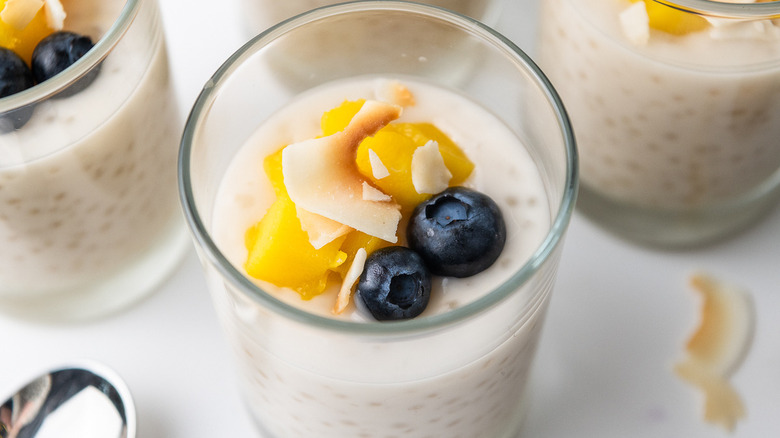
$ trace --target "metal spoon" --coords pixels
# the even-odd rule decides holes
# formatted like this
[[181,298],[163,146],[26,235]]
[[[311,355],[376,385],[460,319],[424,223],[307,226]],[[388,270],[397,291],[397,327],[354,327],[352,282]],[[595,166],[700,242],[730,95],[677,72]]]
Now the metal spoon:
[[135,410],[129,390],[121,379],[112,371],[97,364],[90,363],[77,366],[66,366],[50,371],[31,381],[6,400],[0,407],[0,438],[46,438],[50,437],[73,438],[104,437],[109,438],[134,438],[136,434]]

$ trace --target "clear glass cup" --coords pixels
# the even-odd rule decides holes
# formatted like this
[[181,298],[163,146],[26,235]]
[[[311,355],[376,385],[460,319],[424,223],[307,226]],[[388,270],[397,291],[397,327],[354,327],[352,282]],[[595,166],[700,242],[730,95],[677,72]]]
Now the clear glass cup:
[[779,2],[734,4],[702,0],[688,0],[636,3],[625,0],[545,0],[542,7],[539,62],[563,98],[572,119],[581,153],[582,181],[578,206],[581,211],[617,234],[639,242],[664,247],[686,247],[704,244],[732,235],[757,221],[780,201],[780,151],[776,140],[780,134],[780,10]]
[[[287,0],[283,1],[271,0],[241,0],[241,8],[245,29],[250,35],[254,35],[281,21],[312,9],[340,3],[340,0]],[[418,2],[449,9],[463,15],[469,16],[491,25],[495,23],[500,13],[501,0],[427,0]]]
[[[178,263],[189,244],[176,197],[176,156],[182,121],[171,86],[161,18],[155,0],[116,0],[97,2],[71,2],[66,5],[67,18],[63,29],[89,35],[96,44],[90,52],[61,74],[20,93],[0,99],[0,281],[0,309],[9,314],[36,319],[75,320],[103,316],[120,309],[154,290]],[[95,76],[85,88],[85,76]]]
[[[197,100],[185,128],[180,156],[179,182],[183,206],[223,330],[234,350],[243,398],[264,437],[355,438],[365,436],[445,437],[515,437],[521,427],[526,385],[553,285],[565,234],[576,198],[577,170],[574,140],[564,109],[544,75],[520,49],[499,34],[472,19],[429,6],[404,2],[366,1],[320,8],[271,28],[237,51],[212,77]],[[518,256],[517,264],[476,299],[441,313],[390,323],[339,319],[306,311],[299,297],[296,302],[284,301],[278,292],[246,277],[241,262],[231,258],[217,237],[223,230],[215,228],[215,203],[228,168],[261,124],[296,99],[328,83],[378,76],[424,81],[455,92],[489,111],[521,141],[530,154],[529,163],[539,171],[539,195],[535,199],[544,211],[537,242],[530,245],[527,259]],[[315,38],[327,57],[313,58],[293,87],[284,79],[287,66],[277,61],[288,49],[307,38]],[[361,33],[365,22],[380,17],[387,23],[420,32],[380,32],[371,46],[339,44],[337,39],[322,38],[328,31]],[[465,44],[484,69],[469,69],[470,75],[443,75],[437,65],[475,64],[461,49]],[[506,161],[505,156],[489,143],[479,154]],[[422,34],[426,41],[456,41],[460,44],[420,44]],[[520,177],[508,175],[503,187]],[[373,62],[349,62],[366,57]],[[482,168],[483,175],[497,170]]]

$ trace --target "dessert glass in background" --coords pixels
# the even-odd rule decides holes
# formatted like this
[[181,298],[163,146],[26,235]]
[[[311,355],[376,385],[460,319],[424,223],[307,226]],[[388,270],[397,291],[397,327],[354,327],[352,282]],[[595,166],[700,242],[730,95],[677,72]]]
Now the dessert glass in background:
[[[650,26],[642,26],[644,3],[625,0],[545,0],[542,5],[539,62],[561,95],[570,114],[581,153],[582,181],[578,206],[581,211],[617,234],[648,244],[669,247],[684,247],[708,243],[748,227],[777,205],[780,194],[780,60],[780,25],[771,18],[780,16],[780,6],[777,2],[732,4],[702,0],[647,2]],[[676,5],[677,11],[663,4]]]
[[[353,438],[371,436],[500,438],[517,436],[523,419],[526,385],[541,330],[576,193],[576,151],[568,121],[557,95],[532,61],[508,40],[471,19],[424,5],[389,1],[368,1],[321,8],[271,28],[240,49],[217,71],[197,100],[186,125],[180,155],[179,183],[183,205],[222,328],[234,351],[243,397],[263,437]],[[451,292],[457,283],[465,298],[461,301],[442,299],[447,305],[414,319],[389,323],[333,317],[306,308],[315,301],[281,299],[289,292],[246,277],[241,256],[236,257],[228,247],[242,247],[245,228],[216,229],[215,223],[229,221],[231,212],[216,210],[217,206],[234,205],[239,216],[244,208],[266,208],[274,200],[270,190],[224,193],[225,180],[233,177],[234,169],[254,165],[254,180],[264,179],[262,158],[285,144],[283,138],[306,137],[317,128],[322,111],[348,97],[332,90],[364,89],[367,80],[382,84],[386,77],[408,85],[420,107],[435,107],[431,118],[458,131],[457,109],[447,104],[456,100],[467,107],[461,114],[479,111],[511,135],[510,146],[472,140],[479,132],[459,144],[476,164],[477,179],[496,192],[484,191],[500,204],[507,221],[507,247],[493,267],[469,279],[447,279]],[[278,59],[291,46],[310,38],[323,49],[323,56],[312,58],[294,87],[285,82]],[[321,35],[361,33],[365,22],[378,18],[414,31],[377,33],[375,45],[345,45]],[[286,129],[268,130],[272,148],[246,161],[246,151],[259,128],[279,122],[280,113]],[[442,75],[439,66],[479,62],[483,67],[467,77]],[[426,102],[428,86],[447,97],[441,102]],[[516,210],[538,213],[537,222],[517,220]],[[308,108],[300,102],[317,102],[325,89],[326,105]],[[463,44],[477,49],[468,52],[480,59],[465,59],[460,48]],[[226,233],[235,235],[236,242],[219,241]],[[431,37],[421,45],[420,33]],[[350,62],[362,58],[372,62]]]
[[[251,35],[256,35],[271,26],[286,19],[315,8],[336,4],[342,2],[337,0],[287,0],[283,1],[269,0],[241,0],[242,15],[245,21],[244,25],[247,32]],[[418,2],[452,10],[460,14],[474,18],[488,24],[494,24],[500,12],[500,0],[427,0]]]
[[[65,3],[67,18],[63,29],[89,35],[96,43],[92,50],[61,74],[20,93],[0,99],[0,194],[0,309],[12,315],[36,319],[65,321],[98,317],[117,311],[153,291],[178,263],[189,243],[176,198],[176,159],[181,120],[171,86],[162,24],[156,0],[116,0],[112,1],[72,1]],[[10,123],[17,114],[33,111],[28,122],[15,128]],[[80,78],[97,73],[93,81],[82,90],[72,93]]]

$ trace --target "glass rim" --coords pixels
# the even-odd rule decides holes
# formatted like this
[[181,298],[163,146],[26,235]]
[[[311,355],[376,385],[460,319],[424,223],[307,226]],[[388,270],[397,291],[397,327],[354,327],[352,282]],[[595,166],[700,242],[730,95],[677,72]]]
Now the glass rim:
[[752,19],[771,19],[780,18],[780,1],[776,1],[757,3],[730,3],[712,0],[651,0],[674,8],[703,15],[721,18]]
[[[570,221],[577,195],[578,179],[578,158],[573,131],[562,101],[545,75],[526,53],[501,34],[474,19],[439,7],[403,1],[374,0],[370,1],[354,1],[317,8],[283,21],[254,37],[230,56],[207,82],[194,104],[185,124],[179,155],[178,179],[180,199],[191,234],[199,247],[201,257],[205,257],[226,281],[237,288],[241,293],[278,314],[305,324],[335,331],[364,335],[391,335],[434,330],[478,315],[510,295],[536,273],[560,244]],[[513,274],[497,287],[480,298],[454,310],[440,314],[401,321],[385,322],[374,321],[362,322],[342,320],[313,314],[283,302],[262,289],[237,270],[220,251],[206,228],[195,203],[190,172],[192,146],[198,126],[219,93],[220,85],[248,57],[280,36],[302,25],[336,15],[374,11],[378,10],[409,13],[436,18],[477,34],[486,42],[500,49],[525,68],[545,94],[558,122],[566,154],[566,180],[560,200],[553,220],[544,240],[529,259]]]
[[129,28],[137,14],[144,0],[126,0],[117,18],[108,29],[85,55],[59,74],[54,77],[15,94],[0,98],[0,114],[35,103],[43,101],[55,95],[85,75],[93,68],[105,59]]

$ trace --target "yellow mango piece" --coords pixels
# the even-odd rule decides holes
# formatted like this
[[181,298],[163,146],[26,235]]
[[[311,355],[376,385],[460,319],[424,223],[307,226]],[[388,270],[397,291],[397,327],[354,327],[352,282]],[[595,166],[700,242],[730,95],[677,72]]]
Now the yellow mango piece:
[[310,242],[307,233],[301,229],[294,204],[287,196],[281,196],[274,202],[260,222],[246,231],[245,242],[249,253],[245,268],[250,276],[269,282],[277,286],[289,288],[298,292],[305,301],[324,292],[327,285],[329,272],[346,262],[347,256],[340,248],[346,236],[338,238],[316,251]]
[[[33,51],[36,45],[44,38],[55,30],[48,26],[46,17],[45,8],[41,8],[27,26],[20,29],[12,25],[0,20],[0,46],[12,50],[22,58],[29,65],[31,61]],[[0,0],[0,12],[4,9],[7,0]]]
[[710,24],[702,17],[693,13],[685,12],[652,0],[630,0],[633,4],[639,1],[644,1],[649,18],[649,23],[651,28],[675,35],[681,35],[706,29]]

